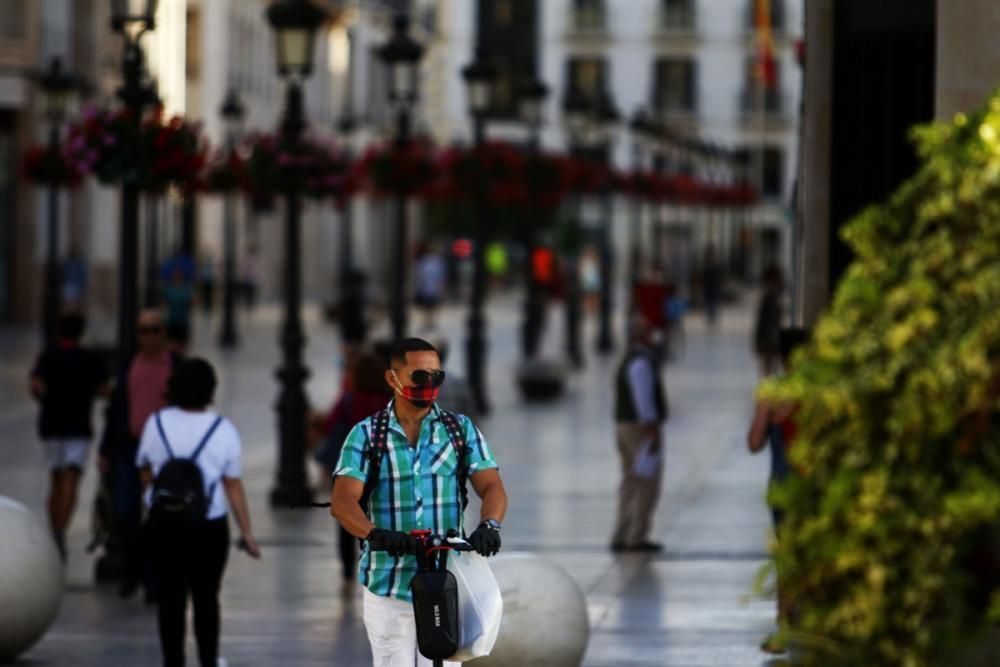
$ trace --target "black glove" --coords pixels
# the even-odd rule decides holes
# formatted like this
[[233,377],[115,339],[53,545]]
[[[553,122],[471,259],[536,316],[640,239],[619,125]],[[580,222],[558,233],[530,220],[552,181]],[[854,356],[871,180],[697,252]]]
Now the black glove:
[[499,550],[501,546],[501,540],[500,531],[484,520],[476,529],[467,540],[477,553],[483,556],[491,556],[496,554]]
[[384,551],[393,556],[413,555],[415,546],[415,539],[408,534],[401,532],[375,528],[369,534],[366,539],[368,540],[370,549]]

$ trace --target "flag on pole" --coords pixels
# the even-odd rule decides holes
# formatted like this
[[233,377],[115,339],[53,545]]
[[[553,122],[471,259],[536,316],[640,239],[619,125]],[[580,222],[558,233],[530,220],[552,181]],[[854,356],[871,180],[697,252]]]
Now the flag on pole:
[[755,74],[756,78],[764,83],[765,88],[771,89],[777,86],[777,68],[775,58],[771,19],[771,0],[755,0],[755,18],[754,23],[755,27],[757,54],[756,52]]

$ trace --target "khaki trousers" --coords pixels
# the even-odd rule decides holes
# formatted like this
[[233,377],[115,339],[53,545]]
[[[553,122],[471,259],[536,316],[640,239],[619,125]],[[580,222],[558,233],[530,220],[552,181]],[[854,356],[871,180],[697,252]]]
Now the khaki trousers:
[[652,522],[652,514],[658,502],[662,485],[664,450],[661,443],[660,465],[654,476],[650,478],[639,477],[633,473],[635,461],[641,450],[643,442],[642,427],[635,423],[617,423],[616,428],[617,443],[622,466],[622,479],[619,491],[619,501],[616,527],[612,539],[612,544],[630,547],[649,541],[649,535]]

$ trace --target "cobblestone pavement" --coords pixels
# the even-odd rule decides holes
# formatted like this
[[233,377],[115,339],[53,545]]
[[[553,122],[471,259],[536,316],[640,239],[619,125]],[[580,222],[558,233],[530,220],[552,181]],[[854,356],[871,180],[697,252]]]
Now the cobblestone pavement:
[[[588,322],[586,369],[572,377],[568,391],[557,403],[523,404],[513,384],[519,326],[518,297],[500,295],[490,304],[491,346],[489,384],[495,414],[481,424],[501,464],[511,503],[504,530],[505,550],[535,550],[565,567],[586,593],[593,632],[584,664],[593,667],[634,665],[699,667],[767,664],[757,646],[773,625],[774,601],[750,596],[752,581],[765,559],[769,519],[762,499],[767,475],[767,456],[751,457],[743,446],[757,376],[749,345],[751,297],[723,312],[721,324],[708,332],[697,314],[688,317],[685,351],[665,372],[673,416],[667,428],[667,473],[653,536],[667,545],[660,556],[612,555],[607,549],[615,507],[618,467],[609,408],[617,358],[592,355],[595,328]],[[277,307],[264,307],[243,323],[244,345],[229,354],[215,348],[215,322],[203,316],[197,323],[193,351],[217,363],[221,380],[217,406],[235,421],[244,436],[244,471],[256,531],[265,553],[257,563],[233,551],[224,582],[222,652],[232,665],[370,665],[357,591],[345,591],[337,571],[334,526],[324,511],[273,511],[267,503],[276,451],[274,412],[279,314]],[[93,584],[93,560],[83,552],[89,536],[89,505],[95,477],[91,469],[85,478],[81,506],[72,525],[66,593],[59,617],[44,639],[25,656],[24,665],[158,665],[155,613],[138,598],[122,602],[113,589]],[[35,349],[35,329],[0,329],[4,355],[0,363],[0,491],[42,512],[47,478],[34,430],[35,407],[26,396],[25,379]],[[327,404],[338,383],[335,331],[310,312],[308,360],[313,370],[308,392],[315,404]],[[463,369],[464,311],[453,306],[442,313],[441,326],[454,351],[448,367],[453,373]],[[552,310],[546,346],[553,356],[561,349],[561,311]]]

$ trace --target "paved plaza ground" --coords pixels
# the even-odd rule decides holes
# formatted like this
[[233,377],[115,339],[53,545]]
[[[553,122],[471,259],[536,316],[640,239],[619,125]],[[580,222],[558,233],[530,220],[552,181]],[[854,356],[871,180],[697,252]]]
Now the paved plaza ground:
[[[613,519],[619,473],[610,409],[617,358],[593,355],[593,322],[587,326],[587,368],[572,377],[568,393],[554,404],[523,404],[512,381],[518,343],[519,298],[499,296],[489,306],[491,349],[488,380],[495,413],[480,423],[498,458],[511,501],[504,527],[504,550],[534,550],[566,568],[586,594],[593,631],[584,664],[590,667],[617,667],[629,665],[703,667],[767,664],[757,645],[773,626],[774,601],[750,596],[754,576],[766,558],[769,518],[763,499],[768,469],[767,454],[752,458],[744,444],[757,374],[749,344],[753,294],[746,293],[741,303],[724,311],[720,325],[708,332],[697,313],[688,317],[684,354],[666,369],[672,417],[666,429],[667,473],[653,536],[667,545],[660,555],[612,555],[607,548]],[[216,362],[221,378],[217,407],[236,422],[244,438],[244,473],[255,529],[264,553],[260,562],[233,551],[224,582],[222,652],[233,666],[370,665],[358,591],[344,595],[338,569],[334,524],[325,511],[273,511],[268,505],[276,452],[274,411],[279,311],[265,306],[243,323],[244,345],[229,354],[217,350],[213,320],[198,320],[193,351]],[[159,664],[155,611],[136,599],[120,601],[113,588],[93,584],[93,560],[85,554],[95,474],[87,473],[80,507],[71,530],[66,592],[56,624],[21,661],[28,666],[75,665],[85,667]],[[0,433],[0,493],[20,500],[42,514],[47,477],[34,429],[35,407],[27,396],[25,378],[35,350],[35,330],[0,328]],[[308,359],[313,371],[308,394],[317,405],[327,405],[338,384],[336,331],[310,311]],[[453,372],[463,371],[464,311],[449,307],[440,320],[454,353],[447,366]],[[561,349],[561,311],[552,310],[546,346],[553,355]]]

